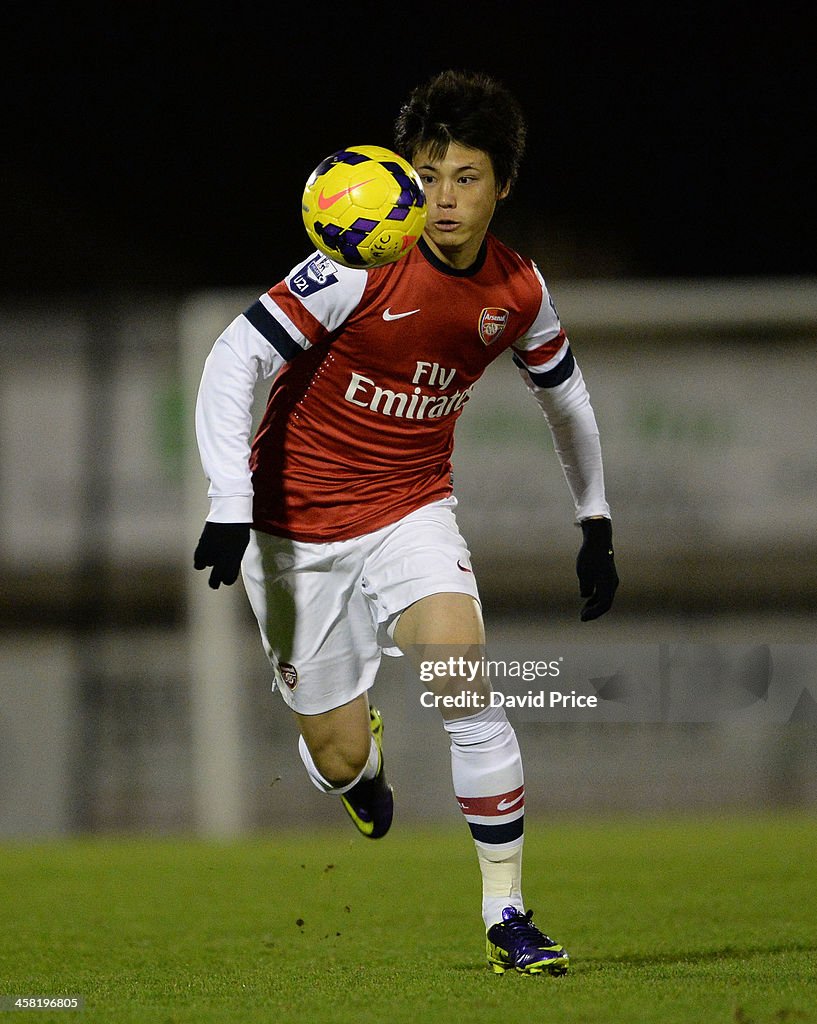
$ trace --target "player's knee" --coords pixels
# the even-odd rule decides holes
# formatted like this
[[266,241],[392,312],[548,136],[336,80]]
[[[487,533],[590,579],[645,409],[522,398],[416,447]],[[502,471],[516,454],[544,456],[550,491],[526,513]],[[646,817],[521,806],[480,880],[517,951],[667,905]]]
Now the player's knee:
[[366,765],[369,755],[370,735],[365,742],[356,743],[331,741],[325,742],[316,750],[310,750],[316,766],[324,779],[335,787],[341,787],[347,785],[358,777]]

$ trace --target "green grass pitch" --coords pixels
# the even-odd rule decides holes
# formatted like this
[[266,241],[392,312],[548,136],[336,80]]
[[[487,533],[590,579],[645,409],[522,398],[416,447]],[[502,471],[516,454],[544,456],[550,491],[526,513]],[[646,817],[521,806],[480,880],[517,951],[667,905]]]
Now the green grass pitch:
[[85,1011],[12,1011],[0,1013],[0,1019],[123,1023],[295,1022],[312,1024],[547,1021],[562,1024],[767,1024],[817,1022],[817,834],[813,820],[799,814],[746,817],[613,818],[528,823],[525,857],[526,894],[541,927],[565,944],[573,957],[568,977],[493,975],[484,962],[476,861],[466,827],[420,830],[398,825],[379,843],[356,836],[346,822],[329,831],[218,843],[173,838],[99,838],[0,846],[0,995],[82,995]]

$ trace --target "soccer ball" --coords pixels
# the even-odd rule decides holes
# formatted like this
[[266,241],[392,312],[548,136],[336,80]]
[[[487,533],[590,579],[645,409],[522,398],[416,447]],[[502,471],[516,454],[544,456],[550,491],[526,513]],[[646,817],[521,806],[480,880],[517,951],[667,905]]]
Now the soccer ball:
[[426,200],[420,177],[408,162],[390,150],[378,146],[358,145],[336,152],[322,161],[308,178],[302,198],[302,214],[306,231],[315,246],[334,261],[348,267],[373,268],[397,261],[415,245],[421,235],[427,216]]

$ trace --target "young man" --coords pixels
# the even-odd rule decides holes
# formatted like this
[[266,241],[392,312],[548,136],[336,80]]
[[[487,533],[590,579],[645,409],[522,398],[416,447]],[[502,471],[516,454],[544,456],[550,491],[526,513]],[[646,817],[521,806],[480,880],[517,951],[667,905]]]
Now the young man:
[[[517,174],[526,132],[520,110],[505,88],[483,75],[448,71],[415,90],[396,121],[396,148],[420,172],[428,202],[428,222],[419,244],[397,263],[369,271],[345,269],[316,252],[227,327],[206,361],[197,408],[197,433],[212,506],[193,560],[198,570],[212,565],[210,587],[234,583],[241,568],[279,691],[299,723],[299,753],[315,786],[338,797],[360,831],[372,839],[386,834],[392,819],[392,792],[383,770],[381,717],[367,700],[383,652],[420,659],[425,649],[478,658],[485,641],[476,581],[455,519],[450,466],[455,421],[485,367],[508,348],[549,424],[584,535],[577,562],[585,621],[609,609],[617,584],[597,425],[580,372],[538,269],[487,233],[497,202],[507,195]],[[502,708],[490,708],[488,679],[476,679],[468,708],[442,708],[443,724],[450,736],[453,787],[473,837],[483,881],[483,911],[489,963],[498,971],[565,973],[569,959],[565,949],[534,926],[521,894],[524,789],[520,747]],[[266,413],[250,448],[250,407],[257,376],[273,380]],[[456,694],[467,684],[453,674],[432,684],[435,694]]]

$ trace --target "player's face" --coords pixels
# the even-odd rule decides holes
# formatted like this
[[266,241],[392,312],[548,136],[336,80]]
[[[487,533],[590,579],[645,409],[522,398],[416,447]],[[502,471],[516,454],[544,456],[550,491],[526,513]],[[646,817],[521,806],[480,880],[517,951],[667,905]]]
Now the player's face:
[[431,248],[440,259],[456,269],[466,269],[475,261],[493,215],[498,200],[507,194],[507,188],[499,189],[490,158],[485,152],[451,143],[442,159],[433,159],[428,149],[418,151],[413,162],[423,182],[428,204],[428,217],[424,233]]

